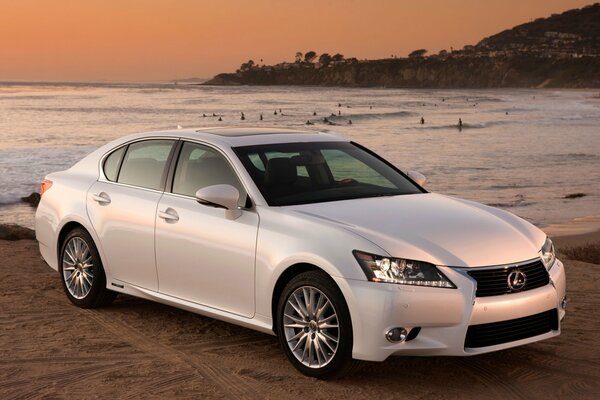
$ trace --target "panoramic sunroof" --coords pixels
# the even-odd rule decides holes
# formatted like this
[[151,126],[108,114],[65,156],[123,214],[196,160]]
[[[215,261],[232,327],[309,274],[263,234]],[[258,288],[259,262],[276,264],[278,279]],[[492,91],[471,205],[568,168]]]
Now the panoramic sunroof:
[[256,128],[244,128],[240,129],[232,128],[217,128],[213,129],[200,129],[195,132],[213,134],[221,136],[233,137],[250,136],[262,135],[281,134],[316,134],[317,132],[294,130],[290,129]]

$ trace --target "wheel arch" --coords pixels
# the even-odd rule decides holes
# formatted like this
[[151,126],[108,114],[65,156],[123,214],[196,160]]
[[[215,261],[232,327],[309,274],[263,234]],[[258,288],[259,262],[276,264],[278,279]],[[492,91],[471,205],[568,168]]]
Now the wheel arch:
[[102,247],[100,245],[99,240],[94,229],[90,226],[86,226],[86,223],[77,218],[73,218],[65,221],[58,231],[57,239],[56,244],[56,255],[57,265],[60,264],[60,252],[64,241],[66,237],[73,229],[80,228],[84,230],[89,234],[92,239],[100,257],[104,272],[108,281],[109,275],[108,277],[109,271],[106,265]]
[[296,276],[301,273],[311,271],[317,271],[322,273],[330,279],[333,284],[337,286],[343,296],[342,290],[332,277],[323,269],[314,264],[303,262],[291,265],[280,274],[274,286],[271,299],[272,330],[277,335],[277,330],[276,325],[278,316],[277,315],[277,308],[279,300],[286,285]]
[[74,221],[70,221],[65,224],[60,230],[57,239],[57,245],[56,243],[57,248],[58,262],[60,262],[60,251],[63,245],[64,240],[69,233],[76,228],[81,228],[89,232],[83,225],[78,222]]

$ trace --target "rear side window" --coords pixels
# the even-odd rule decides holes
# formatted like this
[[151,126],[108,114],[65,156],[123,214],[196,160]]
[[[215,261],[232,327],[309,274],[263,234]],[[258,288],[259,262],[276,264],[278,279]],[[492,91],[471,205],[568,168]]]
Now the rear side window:
[[135,143],[129,144],[118,175],[117,182],[140,187],[158,190],[162,190],[163,177],[165,174],[165,167],[174,143],[172,140],[149,140]]
[[126,147],[121,147],[108,156],[105,160],[104,165],[104,173],[106,177],[109,181],[116,181],[119,169],[123,154],[125,151]]

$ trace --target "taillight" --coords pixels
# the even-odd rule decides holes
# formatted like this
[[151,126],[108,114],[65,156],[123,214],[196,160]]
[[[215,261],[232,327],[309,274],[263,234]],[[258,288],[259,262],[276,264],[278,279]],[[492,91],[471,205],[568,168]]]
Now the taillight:
[[44,193],[52,187],[53,182],[49,180],[44,180],[41,182],[40,191],[40,196],[43,196]]

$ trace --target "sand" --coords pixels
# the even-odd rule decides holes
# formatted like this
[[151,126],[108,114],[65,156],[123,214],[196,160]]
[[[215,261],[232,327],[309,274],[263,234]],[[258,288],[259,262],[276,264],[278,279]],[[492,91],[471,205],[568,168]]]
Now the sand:
[[562,335],[557,338],[491,354],[472,357],[393,357],[382,363],[369,363],[356,375],[333,382],[326,382],[302,376],[288,362],[274,337],[162,305],[121,295],[111,307],[84,311],[71,305],[62,291],[58,274],[41,261],[35,241],[22,240],[17,242],[0,241],[0,399],[25,398],[144,398],[174,398],[239,399],[243,398],[412,399],[599,399],[600,393],[600,292],[596,284],[600,281],[600,266],[567,260],[569,312],[562,326]]

